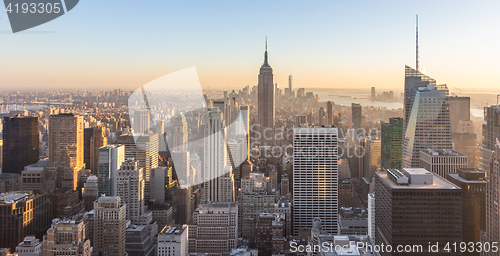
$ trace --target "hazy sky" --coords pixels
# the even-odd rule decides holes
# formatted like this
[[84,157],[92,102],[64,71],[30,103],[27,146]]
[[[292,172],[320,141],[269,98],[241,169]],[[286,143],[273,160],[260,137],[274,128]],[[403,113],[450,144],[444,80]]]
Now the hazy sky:
[[403,90],[404,64],[415,66],[415,15],[420,14],[420,69],[440,83],[448,84],[451,90],[485,88],[494,91],[500,90],[500,14],[500,1],[353,1],[205,1],[175,1],[155,0],[141,1],[119,0],[82,0],[74,9],[60,18],[25,32],[12,34],[4,7],[0,11],[0,90],[31,88],[71,88],[78,89],[113,88],[134,89],[158,77],[191,66],[196,66],[203,87],[213,89],[239,88],[257,83],[257,75],[263,59],[265,37],[268,36],[270,64],[274,70],[275,81],[285,88],[290,71],[294,77],[294,87],[368,88],[375,86],[380,89]]

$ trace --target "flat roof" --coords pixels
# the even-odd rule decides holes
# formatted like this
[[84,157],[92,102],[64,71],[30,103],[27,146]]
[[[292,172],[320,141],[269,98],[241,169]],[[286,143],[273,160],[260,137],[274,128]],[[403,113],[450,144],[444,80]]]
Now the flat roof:
[[444,149],[424,149],[420,151],[431,156],[456,156],[465,157],[465,155],[456,151],[452,150]]
[[159,233],[159,234],[174,235],[179,235],[183,233],[186,230],[187,226],[188,225],[184,225],[180,226],[165,226]]
[[471,180],[465,179],[462,177],[457,173],[449,173],[451,174],[447,174],[459,181],[463,183],[475,183],[479,184],[482,183],[486,184],[489,182],[486,180]]
[[0,194],[0,202],[4,201],[5,202],[9,203],[9,201],[13,201],[12,203],[16,201],[18,201],[24,198],[28,197],[29,194],[27,193],[22,192],[18,191],[13,191],[15,192],[9,192]]
[[[387,172],[380,171],[375,173],[381,178],[382,182],[393,189],[461,189],[452,183],[437,175],[433,173],[430,174],[433,175],[433,184],[411,184],[399,185],[393,182],[388,176]],[[416,173],[414,174],[425,174],[429,172],[422,168],[405,169]]]

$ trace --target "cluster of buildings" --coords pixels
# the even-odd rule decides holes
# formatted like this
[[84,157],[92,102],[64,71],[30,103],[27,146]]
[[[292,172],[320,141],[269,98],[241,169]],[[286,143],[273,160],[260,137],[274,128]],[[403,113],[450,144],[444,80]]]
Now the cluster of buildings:
[[[404,112],[378,124],[370,119],[361,105],[353,102],[347,116],[346,107],[337,106],[332,102],[320,103],[318,98],[302,89],[293,91],[291,75],[284,94],[274,82],[266,45],[266,51],[256,87],[210,97],[206,94],[207,112],[178,113],[174,110],[163,112],[153,107],[126,116],[112,111],[113,107],[121,110],[128,93],[117,91],[102,95],[76,94],[72,110],[50,106],[30,112],[30,116],[15,112],[2,115],[2,172],[0,176],[0,249],[0,255],[15,254],[20,256],[59,255],[99,256],[242,255],[403,255],[408,252],[373,249],[383,244],[394,247],[412,245],[413,255],[434,255],[428,244],[436,244],[438,252],[445,253],[447,243],[495,243],[500,239],[499,191],[500,171],[500,105],[487,106],[481,146],[476,145],[477,138],[470,116],[470,98],[450,97],[448,89],[417,69],[405,66]],[[170,122],[152,122],[151,116],[170,117]],[[474,248],[470,255],[498,255],[494,252],[479,252]],[[340,247],[346,251],[325,250]],[[389,93],[382,98],[389,99],[394,96]],[[301,109],[293,103],[303,103]]]

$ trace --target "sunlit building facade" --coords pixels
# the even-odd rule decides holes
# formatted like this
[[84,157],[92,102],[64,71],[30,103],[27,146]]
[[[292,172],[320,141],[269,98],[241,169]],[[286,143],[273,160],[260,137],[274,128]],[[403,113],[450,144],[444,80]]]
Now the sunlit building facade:
[[293,144],[293,191],[294,213],[294,235],[298,235],[299,230],[310,227],[314,218],[320,218],[325,231],[332,234],[337,234],[338,212],[338,165],[337,161],[338,155],[338,132],[337,128],[325,127],[294,127]]
[[426,87],[420,87],[416,89],[411,110],[411,114],[407,123],[407,127],[405,135],[403,139],[402,156],[402,168],[418,168],[420,165],[420,151],[430,148],[434,148],[451,150],[453,149],[448,94],[448,89],[445,84],[436,86],[430,84]]

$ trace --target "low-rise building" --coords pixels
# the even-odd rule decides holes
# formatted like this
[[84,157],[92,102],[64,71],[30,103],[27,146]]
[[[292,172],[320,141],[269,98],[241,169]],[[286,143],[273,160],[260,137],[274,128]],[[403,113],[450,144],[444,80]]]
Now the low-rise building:
[[74,256],[90,256],[92,252],[90,244],[90,240],[86,239],[85,234],[85,227],[83,221],[78,222],[70,219],[65,220],[56,220],[48,230],[46,235],[44,237],[42,245],[42,256],[57,256],[61,255]]
[[166,226],[158,233],[157,252],[157,256],[188,256],[188,225],[183,225],[181,226]]

